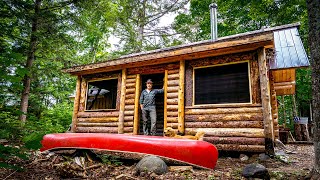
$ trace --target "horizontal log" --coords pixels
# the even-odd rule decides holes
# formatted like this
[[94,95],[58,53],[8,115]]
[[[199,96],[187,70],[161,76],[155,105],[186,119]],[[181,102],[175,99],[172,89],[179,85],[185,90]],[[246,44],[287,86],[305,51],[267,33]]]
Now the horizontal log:
[[118,117],[105,117],[101,118],[78,118],[78,122],[81,123],[85,122],[88,123],[103,123],[114,122],[118,122]]
[[216,146],[218,150],[229,151],[233,151],[242,152],[240,151],[247,152],[265,152],[265,146],[263,145],[244,145],[228,144],[215,144],[215,146]]
[[174,74],[178,74],[179,73],[179,69],[171,69],[173,70],[168,70],[168,75]]
[[125,116],[124,119],[125,123],[127,121],[133,121],[134,120],[134,116]]
[[232,114],[249,113],[262,113],[262,108],[260,107],[254,107],[250,108],[222,108],[204,109],[189,109],[185,111],[185,114],[188,115],[196,115],[213,114]]
[[135,83],[136,81],[136,79],[134,78],[129,78],[131,79],[126,79],[126,84],[129,83]]
[[252,128],[186,128],[186,132],[191,134],[195,134],[196,132],[201,131],[205,132],[206,136],[228,137],[247,137],[260,138],[264,138],[264,129]]
[[168,117],[178,117],[178,112],[176,111],[168,111],[167,114]]
[[179,74],[177,73],[175,74],[169,74],[168,76],[168,80],[174,80],[179,79]]
[[[109,123],[77,123],[77,127],[118,127],[119,123],[117,122],[113,122]],[[124,126],[126,127],[130,126],[129,127],[133,126],[133,122],[126,122],[125,121]]]
[[283,86],[290,85],[294,85],[297,83],[294,81],[290,81],[292,82],[278,82],[274,83],[274,86]]
[[126,78],[129,79],[135,79],[136,77],[136,75],[127,75]]
[[175,87],[167,87],[167,91],[168,93],[172,93],[173,92],[178,93],[178,91],[179,87],[177,86],[173,86]]
[[178,117],[167,117],[167,122],[170,123],[177,123],[178,121]]
[[173,99],[178,98],[178,91],[176,92],[167,93],[167,99]]
[[222,121],[218,122],[185,122],[185,127],[188,128],[263,128],[263,121]]
[[178,105],[167,105],[167,110],[178,110]]
[[135,83],[126,83],[126,88],[129,89],[131,88],[135,88]]
[[255,138],[237,137],[207,137],[205,136],[203,140],[209,142],[213,144],[230,144],[247,145],[264,145],[265,143],[265,139],[263,138]]
[[218,114],[200,115],[185,115],[185,121],[187,122],[202,121],[206,122],[219,121],[263,121],[263,117],[262,113],[244,113],[240,114]]
[[134,105],[134,100],[136,99],[126,99],[125,101],[125,105]]
[[172,127],[170,128],[177,129],[178,127],[178,123],[167,123],[167,127]]
[[201,105],[187,106],[184,108],[189,109],[207,109],[224,108],[245,108],[260,107],[261,109],[262,105],[259,103],[255,104],[215,104]]
[[118,127],[76,127],[76,132],[81,133],[113,133],[117,134],[118,132]]
[[126,94],[125,98],[128,99],[134,99],[135,98],[135,94]]
[[125,111],[124,114],[126,116],[133,116],[134,115],[134,111],[132,110],[130,111]]
[[135,94],[135,89],[129,88],[131,89],[126,89],[126,95],[129,94]]
[[128,111],[133,110],[134,110],[134,105],[125,105],[125,110],[130,110]]
[[283,86],[275,86],[274,89],[276,90],[287,89],[291,89],[295,86],[291,85],[287,85]]
[[118,117],[119,115],[119,111],[117,110],[111,110],[113,111],[105,112],[78,112],[78,113],[77,117],[81,117],[79,118],[85,117],[83,118],[88,117],[93,117],[91,118],[96,117]]
[[170,105],[178,105],[178,99],[176,98],[174,99],[167,99],[167,104]]
[[127,133],[133,133],[133,127],[124,127],[124,131],[122,132]]
[[179,79],[177,80],[168,80],[168,87],[173,86],[179,86]]

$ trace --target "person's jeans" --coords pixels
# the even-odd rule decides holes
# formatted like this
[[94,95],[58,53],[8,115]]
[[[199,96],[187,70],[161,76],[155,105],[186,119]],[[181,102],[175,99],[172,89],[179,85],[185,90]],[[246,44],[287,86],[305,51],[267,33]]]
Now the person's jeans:
[[149,130],[147,125],[149,117],[150,117],[151,125],[150,131],[150,135],[156,135],[156,107],[154,106],[150,106],[148,107],[144,107],[142,110],[143,127],[143,131],[144,135],[148,135],[149,134]]

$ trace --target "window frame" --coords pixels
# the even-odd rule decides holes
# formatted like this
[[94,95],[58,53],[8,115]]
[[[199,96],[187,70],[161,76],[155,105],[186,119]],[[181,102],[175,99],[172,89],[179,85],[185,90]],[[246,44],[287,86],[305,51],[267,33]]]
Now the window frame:
[[[208,106],[215,106],[232,105],[248,104],[252,104],[252,93],[251,82],[250,65],[250,60],[243,60],[245,61],[241,61],[226,63],[212,65],[202,66],[193,67],[192,78],[193,82],[192,82],[193,87],[192,102],[192,106],[198,107],[197,106],[201,107]],[[250,100],[249,102],[241,103],[230,103],[212,104],[195,104],[195,70],[198,69],[208,68],[212,67],[225,66],[235,64],[239,64],[242,63],[247,63],[248,67],[248,78],[249,84],[248,82],[249,90],[249,94]]]
[[[92,82],[101,81],[110,80],[117,79],[118,81],[118,77],[112,77],[108,78],[96,78],[89,80],[87,80],[86,85],[87,87],[86,88],[85,101],[84,112],[89,112],[104,111],[112,111],[117,110],[117,106],[113,109],[99,109],[89,110],[85,109],[87,108],[87,102],[88,98],[87,98],[89,87],[89,83]],[[120,82],[117,82],[117,92],[116,99],[118,95],[118,83]]]

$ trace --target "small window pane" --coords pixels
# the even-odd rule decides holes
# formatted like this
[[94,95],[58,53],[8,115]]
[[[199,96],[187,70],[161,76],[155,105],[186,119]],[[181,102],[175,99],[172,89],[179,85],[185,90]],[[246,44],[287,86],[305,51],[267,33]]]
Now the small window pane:
[[241,63],[229,65],[219,66],[204,68],[195,69],[195,104],[214,104],[237,103],[246,103],[250,102],[249,78],[248,77],[248,62],[244,63]]
[[111,79],[107,80],[90,82],[88,84],[88,88],[86,104],[86,110],[108,109],[116,109],[117,88],[118,80],[116,79]]

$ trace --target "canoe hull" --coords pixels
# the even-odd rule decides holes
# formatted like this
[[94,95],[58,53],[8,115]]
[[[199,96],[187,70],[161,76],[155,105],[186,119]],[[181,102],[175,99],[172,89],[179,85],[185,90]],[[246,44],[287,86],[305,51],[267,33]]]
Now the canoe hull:
[[84,149],[97,149],[111,151],[121,152],[138,153],[155,155],[187,163],[196,166],[209,169],[214,169],[218,158],[218,152],[215,146],[207,142],[185,139],[181,139],[162,137],[154,136],[132,135],[116,134],[94,133],[63,133],[59,134],[49,134],[44,136],[42,142],[41,140],[42,146],[41,151],[59,149],[67,148]]

